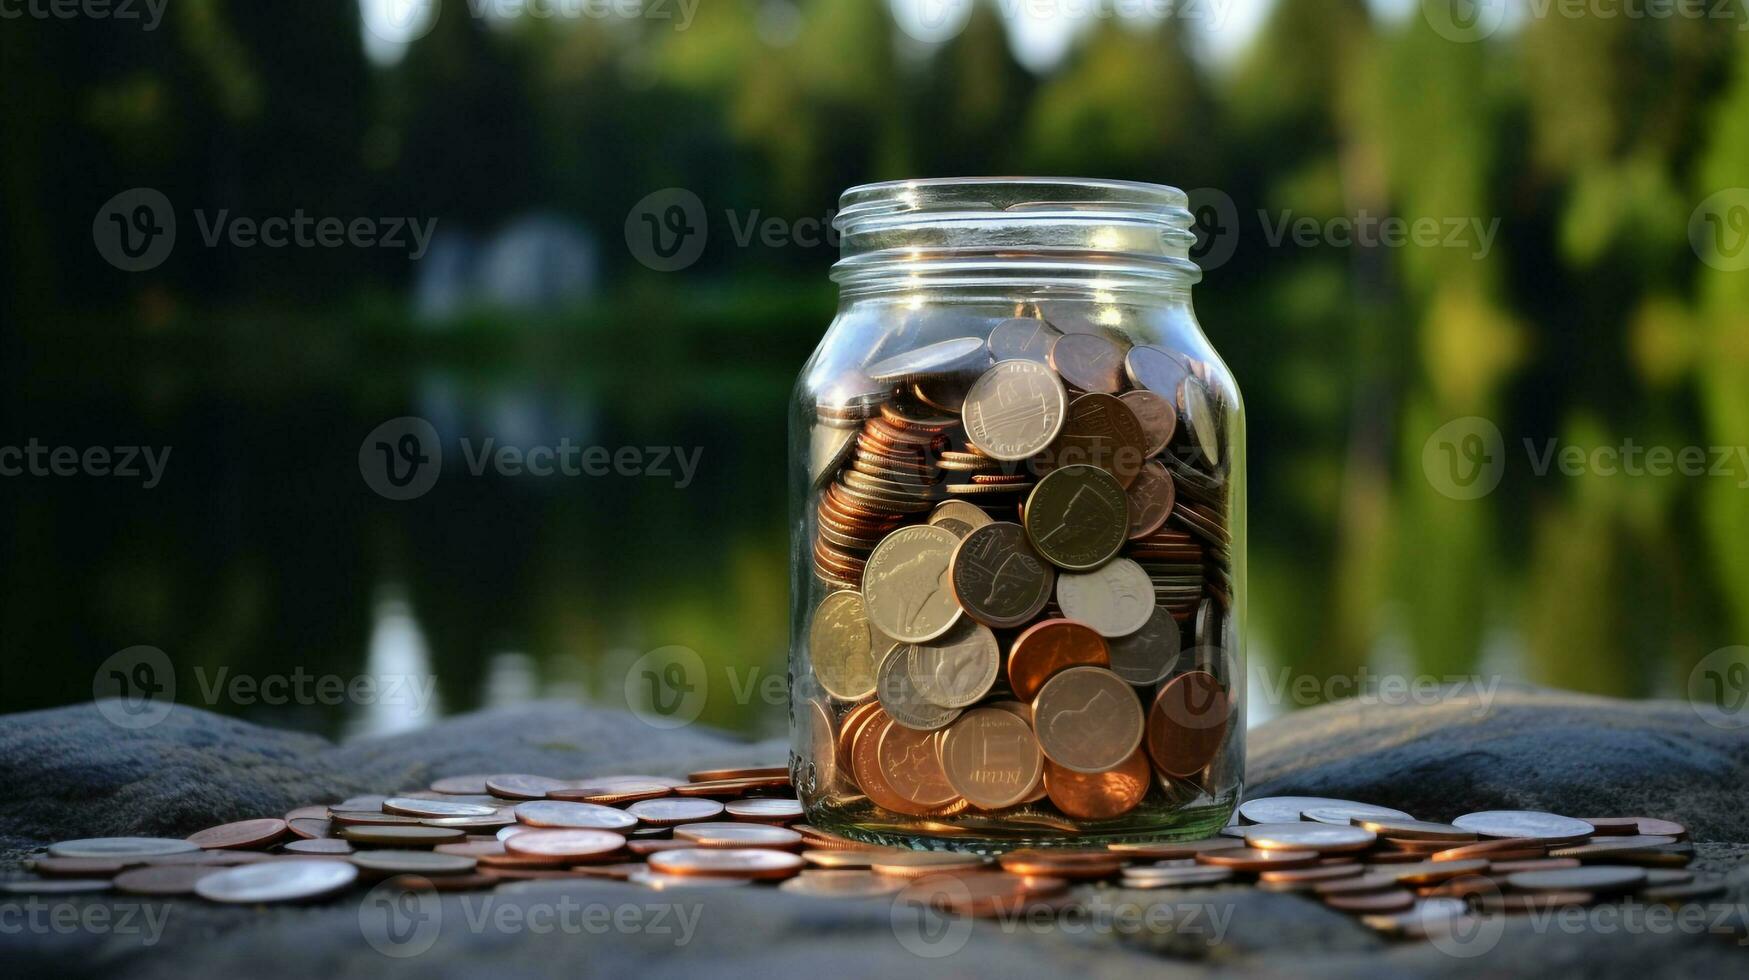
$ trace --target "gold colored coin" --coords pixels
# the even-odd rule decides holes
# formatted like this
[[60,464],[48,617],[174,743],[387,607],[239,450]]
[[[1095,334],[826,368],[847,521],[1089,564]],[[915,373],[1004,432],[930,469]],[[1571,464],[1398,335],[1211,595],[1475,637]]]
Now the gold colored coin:
[[1062,382],[1051,368],[1030,360],[1014,359],[997,362],[976,381],[966,396],[963,418],[967,438],[977,450],[998,460],[1024,460],[1048,447],[1060,432],[1065,422],[1068,398]]
[[960,617],[961,611],[948,584],[949,565],[960,540],[946,529],[930,525],[910,525],[890,533],[872,553],[864,569],[862,589],[866,618],[875,629],[896,640],[913,643],[927,642],[945,634]]
[[1067,617],[1094,627],[1101,635],[1109,638],[1127,636],[1136,632],[1146,625],[1155,608],[1155,594],[1151,578],[1136,562],[1119,557],[1093,571],[1084,573],[1064,573],[1058,577],[1056,591],[1060,606]]
[[993,627],[1008,628],[1024,625],[1038,615],[1050,598],[1055,576],[1051,566],[1039,558],[1029,542],[1024,528],[1012,522],[989,522],[966,535],[955,552],[950,564],[950,583],[957,601],[971,618]]
[[809,634],[811,662],[817,679],[829,694],[840,700],[853,701],[866,697],[874,691],[874,657],[870,632],[863,598],[859,593],[846,590],[828,594],[815,611]]
[[1026,801],[1042,769],[1042,757],[1031,729],[1018,715],[1001,708],[989,707],[969,711],[941,733],[940,752],[946,780],[954,791],[974,806],[988,810],[1002,809]]
[[995,636],[985,625],[964,620],[945,636],[931,643],[911,645],[907,649],[908,662],[905,666],[914,688],[921,697],[942,707],[963,708],[980,700],[988,693],[999,672],[1000,652]]
[[1112,475],[1092,465],[1071,465],[1048,474],[1035,485],[1026,501],[1023,520],[1031,543],[1042,556],[1058,566],[1075,572],[1096,569],[1117,554],[1127,538],[1129,525],[1127,500],[1123,489]]
[[1144,714],[1136,695],[1129,685],[1110,671],[1099,667],[1084,666],[1067,668],[1046,681],[1033,702],[1034,719],[1041,750],[1052,762],[1080,773],[1102,773],[1122,765],[1141,744],[1144,728]]

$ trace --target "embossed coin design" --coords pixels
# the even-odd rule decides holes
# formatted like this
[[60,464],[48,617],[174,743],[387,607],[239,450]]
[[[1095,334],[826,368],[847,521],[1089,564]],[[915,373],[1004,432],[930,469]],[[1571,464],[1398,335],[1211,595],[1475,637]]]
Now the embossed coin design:
[[819,604],[810,627],[810,654],[816,677],[829,694],[841,700],[852,701],[866,697],[874,691],[874,660],[873,643],[862,595],[845,590],[831,593]]
[[1151,457],[1160,455],[1170,444],[1176,432],[1178,414],[1175,406],[1168,398],[1150,390],[1136,389],[1122,393],[1119,397],[1131,410],[1141,425],[1146,438],[1146,455]]
[[1176,666],[1181,654],[1182,633],[1168,606],[1155,605],[1146,623],[1135,632],[1108,640],[1110,669],[1128,683],[1138,686],[1149,686],[1165,680]]
[[931,643],[911,645],[907,649],[907,667],[913,687],[920,696],[933,703],[947,708],[963,708],[980,700],[988,693],[996,679],[1000,666],[1000,651],[994,634],[985,625],[967,620],[963,621],[943,637]]
[[1011,522],[990,522],[970,532],[956,550],[950,564],[950,583],[957,601],[971,618],[990,626],[1001,628],[1016,627],[1031,621],[1043,608],[1050,598],[1055,580],[1054,569],[1039,557],[1028,541],[1024,527]]
[[1124,355],[1113,342],[1098,334],[1088,333],[1071,333],[1065,335],[1052,345],[1049,357],[1050,363],[1066,382],[1085,392],[1112,394],[1122,387]]
[[1012,643],[1008,663],[1008,680],[1016,696],[1030,703],[1047,680],[1061,670],[1077,665],[1108,666],[1110,661],[1106,640],[1089,626],[1067,619],[1050,619],[1038,623],[1019,634]]
[[1094,570],[1116,555],[1129,535],[1128,505],[1123,489],[1112,475],[1094,466],[1072,465],[1053,471],[1042,478],[1027,497],[1023,521],[1030,541],[1040,554],[1057,566],[1072,571]]
[[1067,617],[1091,626],[1107,638],[1131,635],[1146,625],[1155,608],[1155,594],[1150,577],[1135,561],[1119,557],[1093,571],[1084,573],[1064,573],[1058,577],[1056,591],[1059,603]]
[[1113,769],[1125,761],[1141,742],[1144,728],[1143,710],[1132,688],[1110,671],[1099,667],[1084,666],[1065,669],[1044,682],[1033,702],[1033,718],[1042,752],[1054,763],[1080,773],[1098,773]]
[[998,708],[978,708],[963,715],[941,734],[941,759],[946,778],[952,789],[974,806],[988,810],[1002,809],[1024,801],[1040,775],[1042,759],[1036,739],[1027,723],[1015,714]]
[[1023,359],[1048,365],[1050,349],[1063,334],[1045,320],[1028,317],[1019,317],[1002,321],[993,328],[986,343],[994,360]]
[[1138,748],[1116,766],[1105,771],[1093,773],[1079,772],[1051,761],[1045,764],[1044,783],[1049,798],[1062,812],[1077,819],[1094,820],[1111,819],[1129,812],[1141,803],[1151,785],[1152,774],[1146,754]]
[[894,722],[909,728],[921,730],[934,730],[945,726],[959,715],[960,709],[941,705],[926,698],[919,692],[913,682],[910,668],[912,645],[902,644],[893,647],[883,659],[877,671],[877,696],[882,706]]
[[948,582],[949,565],[960,540],[949,531],[933,525],[911,525],[890,533],[873,551],[864,570],[862,590],[866,616],[873,627],[889,638],[913,643],[926,642],[945,634],[962,615]]
[[1013,359],[998,362],[982,375],[967,393],[963,414],[966,437],[976,449],[995,459],[1015,461],[1027,459],[1050,445],[1064,426],[1067,407],[1067,395],[1062,382],[1051,368],[1031,360]]

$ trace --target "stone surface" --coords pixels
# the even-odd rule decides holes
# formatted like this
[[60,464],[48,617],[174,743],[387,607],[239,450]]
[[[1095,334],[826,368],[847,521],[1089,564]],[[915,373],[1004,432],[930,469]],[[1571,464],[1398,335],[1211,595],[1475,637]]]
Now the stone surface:
[[[1661,973],[1708,974],[1742,968],[1743,842],[1749,841],[1741,790],[1749,773],[1749,734],[1710,728],[1679,702],[1619,702],[1556,692],[1500,691],[1492,697],[1405,708],[1355,701],[1290,714],[1250,733],[1250,795],[1330,795],[1386,804],[1439,820],[1476,808],[1545,808],[1579,815],[1625,813],[1673,817],[1693,829],[1704,866],[1732,871],[1733,898],[1708,919],[1651,928],[1589,917],[1573,923],[1518,917],[1468,943],[1388,941],[1310,900],[1240,888],[1139,892],[1110,887],[1083,889],[1081,910],[1054,921],[941,922],[903,901],[819,902],[763,888],[661,894],[615,883],[573,883],[524,894],[450,895],[397,917],[367,891],[309,907],[223,908],[190,901],[0,896],[0,958],[14,974],[176,977],[211,974],[361,976],[881,976],[943,971],[982,976],[1128,977],[1167,966],[1179,973],[1354,977],[1494,973],[1642,977]],[[784,758],[781,743],[743,744],[700,728],[660,731],[619,713],[543,704],[454,718],[422,733],[341,743],[258,727],[181,707],[159,725],[135,733],[114,727],[91,704],[0,718],[0,841],[9,863],[52,840],[92,835],[185,833],[226,820],[281,813],[300,804],[423,785],[439,775],[518,770],[559,775],[636,771],[676,775],[704,765],[770,763]]]

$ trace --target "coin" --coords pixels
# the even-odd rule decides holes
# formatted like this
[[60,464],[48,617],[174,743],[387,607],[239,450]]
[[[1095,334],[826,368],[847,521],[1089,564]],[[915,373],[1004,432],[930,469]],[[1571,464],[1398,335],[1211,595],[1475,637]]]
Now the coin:
[[638,818],[626,811],[596,804],[541,800],[522,803],[515,807],[516,817],[520,822],[534,827],[564,829],[623,830],[637,826]]
[[788,775],[703,781],[678,785],[672,788],[672,793],[678,796],[737,797],[747,792],[768,789],[791,788]]
[[957,795],[947,778],[940,759],[935,752],[931,734],[899,725],[889,725],[879,734],[876,746],[876,760],[887,785],[915,807],[930,810],[951,802]]
[[34,879],[0,880],[0,893],[34,895],[95,893],[109,891],[113,885],[109,878],[66,878],[62,879]]
[[726,812],[735,819],[769,823],[782,823],[798,820],[803,816],[803,807],[799,800],[778,798],[754,798],[735,801],[728,803],[725,808]]
[[955,600],[971,618],[990,626],[1001,628],[1020,626],[1034,619],[1050,599],[1056,575],[1051,566],[1040,558],[1032,547],[1022,526],[1011,522],[992,522],[986,516],[984,525],[975,527],[958,545],[951,558],[949,579]]
[[[687,776],[690,782],[705,782],[742,779],[787,779],[789,774],[788,766],[780,765],[768,766],[707,769],[692,772]],[[683,785],[679,781],[673,781],[668,784],[672,786]]]
[[1198,854],[1212,850],[1226,850],[1244,847],[1242,839],[1227,837],[1213,837],[1199,840],[1174,842],[1118,842],[1107,845],[1108,849],[1132,858],[1167,860],[1192,859]]
[[1193,776],[1211,762],[1223,745],[1232,707],[1231,699],[1215,677],[1206,671],[1196,670],[1179,675],[1163,686],[1148,713],[1147,734],[1148,751],[1156,767],[1165,774],[1185,778]]
[[1170,399],[1152,391],[1140,389],[1125,392],[1119,396],[1136,417],[1145,435],[1145,454],[1150,457],[1160,455],[1171,442],[1176,430],[1178,413],[1176,407]]
[[206,829],[189,836],[188,841],[204,849],[242,849],[263,847],[273,843],[287,834],[288,828],[286,821],[280,818],[261,818],[230,823]]
[[1330,908],[1345,912],[1378,914],[1404,911],[1414,907],[1416,896],[1406,889],[1386,889],[1373,892],[1350,895],[1328,895],[1323,898],[1324,904]]
[[807,870],[779,885],[781,891],[821,898],[865,898],[891,895],[903,887],[903,881],[889,876],[880,876],[866,870]]
[[1136,686],[1149,686],[1163,681],[1171,674],[1180,657],[1182,637],[1180,625],[1165,605],[1155,605],[1146,623],[1138,630],[1127,635],[1108,639],[1110,670],[1129,683]]
[[488,774],[478,774],[443,777],[432,782],[429,788],[432,792],[449,795],[466,795],[485,794],[489,792],[485,784]]
[[869,695],[874,689],[874,659],[871,636],[862,596],[856,592],[845,590],[828,594],[815,612],[810,629],[809,652],[816,677],[829,694],[842,700],[855,700]]
[[1079,573],[1065,572],[1057,577],[1056,595],[1066,617],[1091,626],[1106,638],[1126,636],[1136,632],[1146,625],[1155,608],[1155,595],[1150,578],[1135,561],[1118,557],[1091,572]]
[[[1413,819],[1411,814],[1395,809],[1368,804],[1337,801],[1328,801],[1322,805],[1304,808],[1300,812],[1300,818],[1314,822],[1345,826],[1351,824],[1354,817],[1376,817],[1406,819]],[[1289,821],[1254,821],[1259,822],[1293,822]]]
[[669,826],[685,823],[712,820],[724,814],[724,805],[715,801],[699,798],[670,798],[645,800],[632,803],[627,809],[628,813],[644,824],[652,826]]
[[1027,459],[1048,447],[1063,429],[1069,401],[1062,382],[1051,368],[1030,360],[1014,359],[1000,361],[983,373],[967,393],[963,409],[963,422],[967,439],[975,449],[995,459],[1014,461]]
[[1132,689],[1116,675],[1101,667],[1081,666],[1061,670],[1044,683],[1033,700],[1034,725],[1042,752],[1048,759],[1065,768],[1082,773],[1101,773],[1123,764],[1141,742],[1144,725],[1143,711]]
[[880,855],[870,862],[871,870],[877,874],[908,878],[921,877],[933,874],[954,871],[975,871],[988,867],[988,861],[978,855],[943,851],[901,851],[896,853]]
[[1507,878],[1507,883],[1513,888],[1528,891],[1578,891],[1597,893],[1626,891],[1644,885],[1646,878],[1646,869],[1626,866],[1589,865],[1577,868],[1512,873]]
[[1497,810],[1469,813],[1454,819],[1452,825],[1484,837],[1515,838],[1545,841],[1566,841],[1590,837],[1596,829],[1584,821],[1539,811],[1517,810]]
[[1147,537],[1160,529],[1174,510],[1176,503],[1176,485],[1165,466],[1157,461],[1147,461],[1126,490],[1129,523],[1127,535],[1131,541]]
[[1315,808],[1357,808],[1354,816],[1409,817],[1400,811],[1383,808],[1376,808],[1379,812],[1373,812],[1371,805],[1333,798],[1288,796],[1259,798],[1242,801],[1238,807],[1238,815],[1247,823],[1282,823],[1299,821],[1305,811]]
[[358,868],[344,861],[313,858],[291,861],[253,864],[224,869],[202,877],[194,885],[195,894],[210,901],[232,904],[247,904],[302,901],[325,897],[350,887],[358,878]]
[[906,727],[924,731],[931,731],[943,727],[958,717],[961,709],[943,706],[923,697],[912,682],[910,668],[910,654],[913,647],[906,644],[898,644],[891,648],[883,658],[877,670],[877,696],[882,707],[893,722]]
[[1056,440],[1032,460],[1034,471],[1041,474],[1067,465],[1082,464],[1096,466],[1112,474],[1123,488],[1131,485],[1147,459],[1147,437],[1135,415],[1123,401],[1112,395],[1094,393],[1079,396],[1070,403],[1064,425]]
[[1124,358],[1124,369],[1129,379],[1136,387],[1148,389],[1176,405],[1180,385],[1190,374],[1189,365],[1183,357],[1159,347],[1148,345],[1138,345],[1131,348]]
[[1195,436],[1197,448],[1211,468],[1219,465],[1221,455],[1219,425],[1216,416],[1215,403],[1205,383],[1193,377],[1187,377],[1181,383],[1178,400],[1181,411],[1188,424],[1188,429]]
[[1023,848],[1004,853],[999,858],[999,863],[1004,872],[1031,877],[1054,877],[1072,880],[1097,880],[1113,876],[1123,867],[1124,859],[1108,851],[1100,850],[1087,850],[1035,849]]
[[430,847],[437,844],[456,842],[465,839],[466,833],[460,829],[420,826],[374,825],[357,825],[340,828],[338,836],[350,842],[395,847]]
[[565,781],[543,776],[523,774],[503,774],[490,776],[485,780],[488,791],[497,796],[508,799],[543,799],[549,790],[567,788]]
[[974,530],[994,521],[987,512],[973,504],[962,500],[947,500],[937,505],[930,513],[927,523],[938,524],[943,520],[950,519],[962,521]]
[[1371,847],[1377,838],[1373,832],[1354,826],[1338,826],[1304,822],[1277,824],[1259,824],[1246,827],[1244,839],[1249,846],[1269,850],[1312,850],[1322,854],[1360,851]]
[[913,525],[899,529],[886,537],[870,556],[863,577],[862,594],[869,623],[882,634],[896,640],[915,643],[932,640],[946,633],[962,614],[947,581],[949,564],[959,541],[950,531],[932,525]]
[[754,823],[730,822],[703,822],[682,825],[674,829],[674,839],[692,842],[694,846],[705,848],[772,848],[787,850],[799,848],[802,839],[800,834],[787,828]]
[[301,818],[287,819],[288,828],[291,833],[298,837],[308,839],[322,838],[330,836],[334,828],[331,820],[325,819]]
[[993,360],[1023,359],[1048,365],[1050,349],[1063,333],[1041,318],[1017,317],[1001,321],[991,330],[987,345]]
[[48,850],[50,854],[56,857],[113,859],[118,858],[138,858],[198,851],[199,845],[180,839],[137,837],[116,837],[68,840],[50,844]]
[[1093,570],[1114,556],[1126,541],[1128,532],[1128,509],[1123,489],[1112,475],[1093,466],[1071,465],[1056,470],[1043,477],[1030,493],[1025,504],[1024,524],[1034,548],[1046,559],[1069,571]]
[[185,895],[194,893],[196,884],[205,877],[222,871],[218,867],[195,865],[163,865],[132,868],[115,876],[113,883],[114,890],[127,894],[158,896]]
[[1076,665],[1105,666],[1110,662],[1106,640],[1089,626],[1066,619],[1048,619],[1035,624],[1018,635],[1011,646],[1007,667],[1008,680],[1017,698],[1030,703],[1046,681],[1060,671]]
[[1002,809],[1023,802],[1040,776],[1042,759],[1036,740],[1027,722],[1003,709],[986,707],[968,711],[944,730],[941,736],[940,755],[945,778],[951,790],[974,806],[987,810]]
[[1435,861],[1460,860],[1475,858],[1486,858],[1490,860],[1511,860],[1523,857],[1541,857],[1547,852],[1546,846],[1539,842],[1523,838],[1502,838],[1466,844],[1449,845],[1433,853],[1430,858]]
[[1122,883],[1125,887],[1149,889],[1155,888],[1192,887],[1225,883],[1233,878],[1234,873],[1231,869],[1218,867],[1168,868],[1132,868],[1124,869]]
[[1151,772],[1146,754],[1138,748],[1113,768],[1095,773],[1079,772],[1047,759],[1044,768],[1044,785],[1050,801],[1067,816],[1082,820],[1101,820],[1114,818],[1134,810],[1146,795],[1151,784]]
[[908,660],[904,667],[917,694],[925,700],[946,708],[962,708],[981,700],[990,690],[998,674],[1001,658],[996,638],[987,627],[979,623],[967,621],[961,623],[940,639],[930,643],[911,645],[905,648]]
[[599,777],[571,782],[564,787],[547,790],[546,799],[573,802],[584,802],[602,805],[614,805],[664,797],[672,790],[675,781],[643,776],[625,777]]
[[1280,868],[1308,867],[1316,863],[1320,855],[1316,851],[1304,850],[1266,850],[1248,847],[1207,851],[1198,854],[1195,859],[1202,864],[1231,868],[1236,871],[1262,871]]
[[1050,366],[1069,384],[1085,392],[1112,394],[1122,387],[1124,355],[1109,339],[1094,333],[1069,333],[1061,337],[1053,344],[1049,353]]
[[281,850],[287,853],[306,854],[344,855],[354,852],[351,844],[345,841],[336,839],[298,839],[281,844]]
[[350,861],[361,869],[386,874],[407,874],[430,875],[463,874],[473,871],[476,865],[476,858],[470,856],[422,851],[394,850],[358,851],[349,857]]
[[431,800],[402,797],[393,797],[384,801],[382,808],[387,813],[436,818],[446,817],[491,816],[497,813],[498,807],[487,805],[455,802],[444,800]]
[[1411,840],[1444,841],[1468,841],[1476,839],[1476,833],[1452,825],[1433,822],[1384,817],[1354,817],[1351,822],[1384,837]]
[[961,337],[928,345],[892,356],[869,366],[862,372],[870,379],[877,382],[900,381],[923,376],[968,369],[988,359],[984,340],[973,337]]
[[625,879],[631,883],[641,885],[656,891],[683,890],[745,886],[753,883],[753,879],[745,877],[669,874],[645,870],[632,873]]
[[762,880],[790,878],[803,868],[802,858],[793,854],[761,848],[686,848],[665,851],[651,855],[648,862],[652,871],[672,875],[740,878]]
[[623,836],[612,831],[591,829],[568,830],[530,830],[505,838],[503,842],[507,855],[540,858],[562,858],[572,860],[585,860],[596,859],[619,852],[624,848],[626,842]]

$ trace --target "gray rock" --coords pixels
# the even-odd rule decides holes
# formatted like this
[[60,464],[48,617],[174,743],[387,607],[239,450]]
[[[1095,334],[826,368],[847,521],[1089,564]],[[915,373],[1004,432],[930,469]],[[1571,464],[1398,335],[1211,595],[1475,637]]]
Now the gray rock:
[[[1624,702],[1559,693],[1518,691],[1479,701],[1406,708],[1351,702],[1296,713],[1250,733],[1251,795],[1329,795],[1387,804],[1438,820],[1472,809],[1534,807],[1575,814],[1645,814],[1681,819],[1700,841],[1698,865],[1733,874],[1734,895],[1709,922],[1656,927],[1582,918],[1574,923],[1518,917],[1467,943],[1392,942],[1307,899],[1240,888],[1142,892],[1110,887],[1084,888],[1076,910],[1056,917],[949,923],[907,901],[818,902],[764,888],[658,893],[610,882],[581,882],[519,894],[451,895],[400,913],[401,932],[386,929],[396,911],[369,891],[308,907],[224,908],[193,901],[139,902],[108,896],[42,900],[39,925],[0,931],[0,958],[16,974],[184,977],[217,973],[383,977],[634,975],[640,977],[886,976],[945,971],[990,976],[1128,977],[1169,964],[1176,973],[1352,977],[1494,973],[1633,977],[1740,969],[1745,827],[1739,790],[1749,772],[1749,738],[1706,726],[1682,704]],[[180,707],[164,723],[136,733],[115,728],[91,705],[0,718],[0,839],[14,856],[55,839],[102,834],[182,834],[203,826],[357,793],[416,787],[440,775],[497,771],[575,774],[639,771],[676,775],[699,766],[779,761],[781,743],[744,744],[703,729],[657,730],[626,715],[561,704],[542,704],[457,717],[415,734],[332,743],[310,736],[278,732]],[[26,911],[19,896],[0,897],[0,905]],[[50,911],[76,926],[56,928]]]

